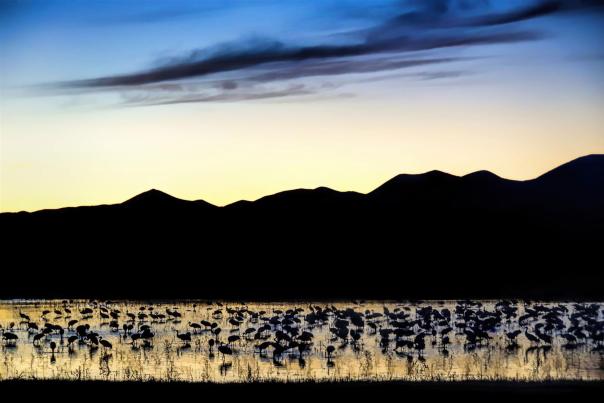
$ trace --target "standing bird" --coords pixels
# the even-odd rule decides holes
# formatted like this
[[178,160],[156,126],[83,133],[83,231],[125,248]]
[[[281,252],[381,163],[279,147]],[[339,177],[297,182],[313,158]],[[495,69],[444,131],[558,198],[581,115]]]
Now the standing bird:
[[184,333],[179,333],[177,329],[176,331],[176,334],[178,338],[186,344],[188,344],[190,341],[191,343],[191,334],[190,332]]
[[17,340],[18,340],[18,336],[16,334],[9,332],[3,332],[2,335],[2,339],[5,341],[6,345],[15,345]]
[[508,332],[507,331],[506,336],[510,343],[515,343],[515,341],[517,337],[521,332],[521,330],[514,330],[516,331]]
[[53,364],[56,362],[55,354],[56,344],[53,340],[50,344],[51,352],[51,354],[50,363]]
[[231,348],[226,345],[220,345],[219,347],[218,345],[218,350],[223,356],[223,363],[226,355],[232,355],[233,352]]
[[33,341],[32,339],[33,345],[39,345],[39,341],[46,335],[44,332],[39,332],[41,333],[38,333],[33,336]]
[[110,349],[112,349],[112,343],[104,339],[102,338],[104,337],[99,337],[99,342],[105,350]]
[[73,343],[77,341],[78,340],[78,336],[72,335],[67,340],[68,349],[71,349],[73,347]]
[[333,345],[329,345],[328,347],[327,345],[326,351],[328,359],[331,359],[332,355],[335,350],[335,347]]
[[539,343],[540,339],[534,335],[528,332],[528,331],[529,330],[525,331],[525,335],[528,340],[533,343]]
[[198,333],[201,329],[201,325],[197,323],[188,322],[188,326],[192,328],[194,333]]
[[230,335],[227,340],[229,345],[239,340],[240,340],[240,336],[236,335]]

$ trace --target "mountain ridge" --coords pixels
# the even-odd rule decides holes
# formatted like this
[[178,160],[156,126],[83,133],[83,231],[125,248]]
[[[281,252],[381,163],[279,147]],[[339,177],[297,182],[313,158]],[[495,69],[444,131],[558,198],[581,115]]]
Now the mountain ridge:
[[415,187],[411,189],[402,189],[406,194],[397,195],[401,197],[408,196],[410,192],[420,192],[427,188],[432,192],[446,191],[448,187],[464,184],[514,185],[543,183],[550,185],[557,180],[563,181],[567,183],[576,178],[582,186],[589,185],[593,186],[604,185],[604,154],[590,154],[567,162],[540,175],[535,178],[527,180],[516,180],[503,178],[487,170],[475,171],[465,175],[459,176],[437,170],[433,170],[417,174],[399,174],[388,180],[368,193],[363,193],[352,191],[339,191],[324,186],[320,186],[313,189],[307,188],[300,188],[281,191],[273,194],[266,195],[254,200],[240,200],[221,206],[217,206],[202,199],[188,200],[178,198],[160,190],[152,189],[136,195],[120,203],[63,207],[54,209],[44,209],[32,211],[6,212],[0,212],[0,216],[10,214],[32,214],[71,209],[88,209],[96,207],[104,208],[118,206],[157,208],[193,206],[218,209],[248,207],[253,205],[270,204],[278,200],[288,201],[292,197],[297,198],[316,199],[318,195],[325,196],[330,195],[343,198],[347,196],[351,199],[355,197],[378,197],[389,190],[401,190],[402,186]]
[[603,273],[593,262],[601,260],[601,246],[604,241],[604,174],[604,154],[575,160],[530,181],[509,181],[484,171],[461,177],[433,171],[424,174],[397,176],[367,194],[338,191],[324,187],[286,191],[254,200],[217,208],[202,201],[186,201],[153,189],[119,204],[0,214],[0,227],[3,231],[3,257],[8,264],[0,284],[0,298],[50,297],[65,298],[225,298],[261,300],[359,298],[395,299],[500,298],[573,298],[597,300],[604,298]]

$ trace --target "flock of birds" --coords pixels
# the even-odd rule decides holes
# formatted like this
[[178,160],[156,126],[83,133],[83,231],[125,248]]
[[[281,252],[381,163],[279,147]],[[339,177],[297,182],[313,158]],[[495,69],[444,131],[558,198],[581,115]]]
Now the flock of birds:
[[[466,300],[457,301],[453,309],[420,303],[404,304],[389,308],[385,305],[379,309],[364,309],[364,301],[355,301],[347,307],[311,304],[282,309],[252,310],[244,302],[234,305],[212,302],[180,308],[146,304],[136,307],[133,311],[117,309],[121,305],[106,301],[89,301],[83,305],[68,301],[35,314],[18,311],[18,320],[0,327],[4,348],[16,348],[20,339],[19,332],[38,349],[50,349],[52,361],[56,360],[55,351],[73,352],[75,348],[99,349],[109,355],[115,342],[128,343],[134,349],[153,348],[157,325],[169,326],[174,335],[174,340],[186,349],[197,336],[204,335],[205,351],[212,356],[217,351],[225,365],[226,358],[234,354],[245,344],[262,357],[270,357],[275,365],[280,365],[283,355],[298,357],[302,366],[306,355],[320,351],[328,365],[333,365],[339,350],[349,346],[356,350],[363,349],[363,335],[373,336],[384,353],[391,352],[407,359],[423,361],[427,343],[444,356],[449,356],[451,343],[461,344],[465,353],[488,345],[495,336],[504,334],[505,350],[515,350],[521,347],[520,338],[526,338],[527,352],[538,350],[547,353],[556,342],[564,349],[571,350],[583,346],[600,353],[604,352],[604,334],[603,305],[595,303],[549,304],[501,300],[487,307],[483,302]],[[316,329],[329,329],[329,342],[315,346]],[[100,335],[101,330],[92,328],[89,323],[98,320],[99,326],[108,326],[112,341]],[[183,320],[182,309],[188,309],[187,317],[200,320]]]

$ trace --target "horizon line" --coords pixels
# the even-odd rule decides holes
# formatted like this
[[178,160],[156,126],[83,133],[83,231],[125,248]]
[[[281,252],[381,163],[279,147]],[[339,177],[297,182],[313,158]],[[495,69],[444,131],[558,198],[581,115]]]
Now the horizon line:
[[312,188],[298,187],[300,188],[290,188],[261,196],[253,200],[243,199],[239,199],[226,204],[220,205],[211,203],[202,198],[192,200],[180,198],[162,190],[155,188],[151,188],[119,202],[94,204],[87,204],[72,206],[66,206],[54,208],[44,208],[36,210],[2,211],[0,209],[0,214],[11,214],[28,213],[84,207],[109,206],[120,205],[143,194],[154,191],[162,193],[168,196],[182,201],[191,202],[203,202],[217,208],[223,208],[239,202],[254,202],[266,197],[276,195],[281,193],[299,190],[316,190],[322,188],[328,189],[337,192],[345,193],[349,192],[367,195],[391,180],[402,175],[415,176],[419,176],[434,172],[461,178],[480,172],[487,172],[503,180],[518,182],[529,182],[537,179],[561,167],[579,160],[594,157],[604,157],[604,153],[592,153],[580,156],[562,163],[550,169],[535,177],[527,179],[513,179],[505,178],[489,170],[477,170],[461,175],[457,175],[436,169],[413,174],[399,173],[389,178],[379,184],[367,193],[359,192],[351,190],[338,190],[331,187],[322,185]]

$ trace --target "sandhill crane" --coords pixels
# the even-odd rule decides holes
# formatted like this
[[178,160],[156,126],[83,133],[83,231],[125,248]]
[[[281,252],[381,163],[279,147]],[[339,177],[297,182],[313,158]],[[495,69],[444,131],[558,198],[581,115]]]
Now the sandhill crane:
[[193,328],[194,333],[198,333],[201,329],[201,325],[197,323],[188,322],[188,326],[192,328]]
[[265,353],[267,348],[273,345],[273,342],[267,341],[256,346],[256,347],[261,355],[262,354]]
[[89,333],[86,337],[87,341],[88,339],[89,345],[90,347],[94,348],[98,347],[99,342],[98,338],[95,334]]
[[547,344],[551,344],[552,343],[552,339],[551,336],[548,335],[541,332],[537,329],[535,332],[536,336],[540,339]]
[[140,332],[140,336],[144,341],[146,345],[151,345],[155,335],[151,330],[150,328],[145,328]]
[[516,331],[508,332],[507,331],[506,336],[510,343],[515,343],[515,341],[517,337],[521,332],[521,330],[514,330]]
[[35,345],[39,345],[40,340],[46,336],[47,335],[43,332],[42,332],[35,334],[33,337],[32,344]]
[[176,336],[185,344],[187,344],[191,342],[191,333],[189,332],[183,333],[179,333],[177,329],[176,331]]
[[229,346],[225,345],[220,345],[218,346],[218,350],[223,356],[223,363],[225,359],[226,354],[227,355],[232,355],[233,353],[232,349]]
[[77,341],[78,340],[78,336],[72,335],[74,336],[70,336],[67,340],[67,344],[69,350],[70,349],[73,347],[73,343]]
[[18,336],[15,334],[11,332],[3,332],[2,334],[2,338],[5,342],[6,345],[12,345],[12,346],[16,345],[17,339],[18,341]]
[[559,336],[563,338],[568,342],[566,343],[572,344],[576,343],[577,339],[574,335],[566,333],[562,334]]
[[536,336],[528,332],[528,331],[529,330],[525,331],[525,335],[528,340],[533,343],[539,343],[540,339]]
[[236,335],[232,335],[227,338],[228,343],[227,344],[231,345],[233,343],[239,340],[240,340],[240,336]]
[[326,351],[328,359],[330,359],[335,350],[335,347],[333,345],[329,345],[326,347]]
[[131,341],[132,341],[132,345],[133,347],[137,346],[137,341],[141,339],[141,335],[138,333],[134,333],[130,335]]
[[105,350],[112,349],[112,343],[104,339],[102,338],[104,337],[99,337],[99,342]]

